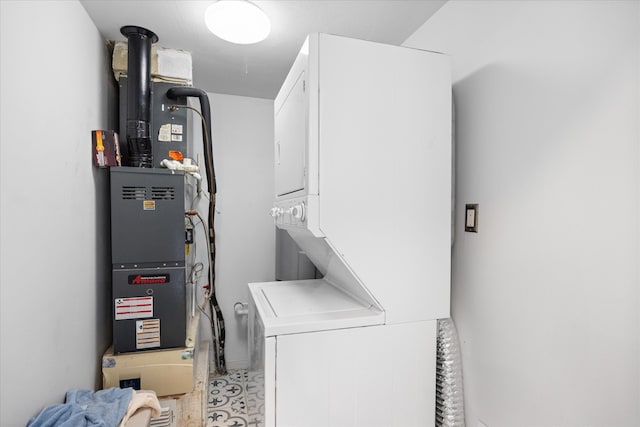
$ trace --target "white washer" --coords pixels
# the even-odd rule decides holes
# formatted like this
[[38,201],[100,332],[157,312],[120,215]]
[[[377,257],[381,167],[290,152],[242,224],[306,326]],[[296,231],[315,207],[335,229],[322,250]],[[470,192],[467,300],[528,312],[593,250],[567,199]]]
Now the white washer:
[[[434,419],[433,406],[435,399],[435,357],[436,321],[413,322],[395,325],[384,325],[384,313],[373,307],[367,307],[324,280],[257,283],[249,285],[251,294],[250,317],[251,362],[249,392],[254,391],[249,421],[261,426],[316,426],[403,427],[427,425]],[[416,406],[406,402],[421,402]]]
[[451,88],[449,61],[446,55],[323,34],[309,35],[274,102],[276,195],[272,215],[278,227],[287,231],[322,275],[323,279],[250,284],[249,327],[250,364],[249,423],[270,427],[405,427],[434,425],[435,415],[436,319],[450,316]]

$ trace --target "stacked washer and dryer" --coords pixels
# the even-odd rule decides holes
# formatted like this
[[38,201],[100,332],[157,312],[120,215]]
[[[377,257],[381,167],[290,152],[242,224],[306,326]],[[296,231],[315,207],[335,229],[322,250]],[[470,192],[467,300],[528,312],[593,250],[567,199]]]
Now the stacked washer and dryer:
[[286,229],[324,277],[320,279],[249,284],[251,298],[249,314],[250,386],[255,388],[249,410],[251,420],[266,426],[331,426],[390,427],[425,426],[434,424],[437,319],[449,317],[451,216],[451,78],[449,58],[442,54],[322,34],[308,36],[275,100],[275,203],[271,213],[278,228]]

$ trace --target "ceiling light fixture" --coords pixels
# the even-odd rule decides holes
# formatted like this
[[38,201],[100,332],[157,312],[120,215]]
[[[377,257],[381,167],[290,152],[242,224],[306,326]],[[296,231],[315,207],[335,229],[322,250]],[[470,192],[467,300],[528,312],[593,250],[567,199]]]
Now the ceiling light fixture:
[[266,14],[254,4],[246,0],[218,0],[207,8],[205,15],[205,22],[209,30],[217,36],[227,41],[238,44],[251,44],[259,42],[263,40],[269,35],[271,27],[270,21]]

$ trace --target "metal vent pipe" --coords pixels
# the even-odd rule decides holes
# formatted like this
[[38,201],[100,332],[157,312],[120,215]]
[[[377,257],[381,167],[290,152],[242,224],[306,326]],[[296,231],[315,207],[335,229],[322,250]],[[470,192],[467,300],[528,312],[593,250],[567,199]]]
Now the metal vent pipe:
[[438,319],[437,342],[436,377],[436,427],[465,427],[462,367],[461,352],[457,332],[452,318]]
[[126,137],[129,156],[127,162],[128,166],[152,168],[153,164],[150,125],[151,92],[150,87],[151,59],[151,45],[158,41],[158,36],[150,30],[136,26],[124,26],[119,30],[128,39],[127,80],[127,104]]

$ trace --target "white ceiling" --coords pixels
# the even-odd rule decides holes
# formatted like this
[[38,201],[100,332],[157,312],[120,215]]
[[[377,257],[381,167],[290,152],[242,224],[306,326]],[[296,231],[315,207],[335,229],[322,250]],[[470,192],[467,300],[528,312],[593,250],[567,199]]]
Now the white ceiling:
[[186,50],[192,53],[194,86],[210,92],[272,99],[274,98],[307,34],[314,32],[323,32],[391,44],[399,45],[444,4],[446,0],[262,0],[253,1],[271,18],[272,32],[265,41],[252,45],[236,45],[219,39],[207,30],[203,18],[205,10],[213,1],[164,0],[160,1],[142,0],[80,0],[102,35],[109,40],[125,40],[118,30],[125,25],[138,25],[153,31],[159,36],[158,46]]

